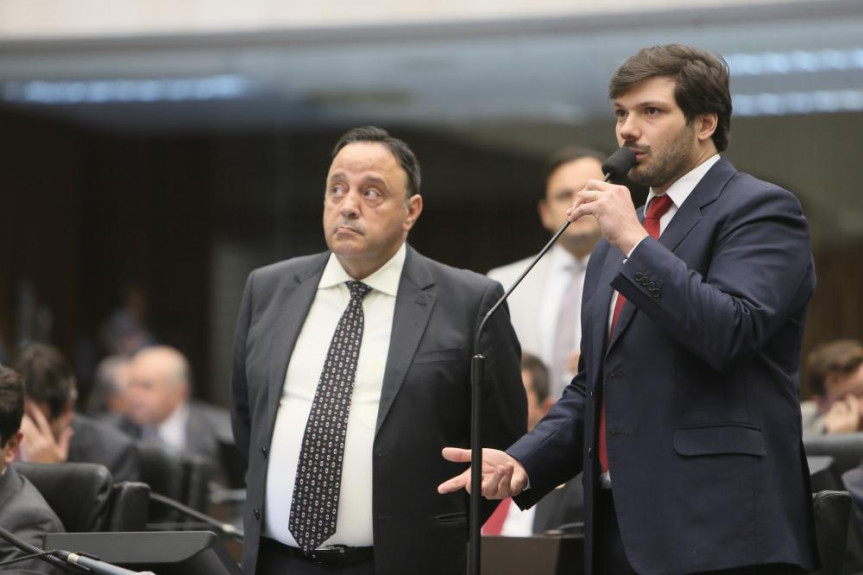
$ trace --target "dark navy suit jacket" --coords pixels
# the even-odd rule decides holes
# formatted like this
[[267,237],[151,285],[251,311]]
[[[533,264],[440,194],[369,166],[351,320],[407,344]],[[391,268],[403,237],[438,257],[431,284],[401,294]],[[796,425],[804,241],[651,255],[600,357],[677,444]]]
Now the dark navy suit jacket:
[[[616,508],[623,543],[631,565],[640,575],[680,574],[766,563],[790,563],[812,568],[816,563],[809,481],[802,448],[799,397],[799,367],[805,315],[815,282],[808,227],[798,201],[789,192],[740,172],[724,159],[716,162],[686,200],[659,239],[645,238],[624,264],[624,253],[602,240],[589,260],[584,291],[582,355],[579,373],[543,421],[508,450],[527,469],[531,487],[517,502],[526,506],[584,468],[587,573],[591,573],[593,504],[597,481],[596,437],[601,401],[605,399],[608,453]],[[610,342],[607,337],[613,289],[628,298]]]

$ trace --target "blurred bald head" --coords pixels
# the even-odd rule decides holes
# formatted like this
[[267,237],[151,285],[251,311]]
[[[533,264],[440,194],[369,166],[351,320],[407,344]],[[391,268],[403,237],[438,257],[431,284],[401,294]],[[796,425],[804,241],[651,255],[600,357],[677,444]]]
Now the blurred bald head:
[[191,388],[191,376],[188,360],[177,350],[167,346],[156,346],[143,349],[133,356],[129,368],[128,401],[127,414],[132,421],[139,425],[157,426],[164,422],[175,410],[189,399]]

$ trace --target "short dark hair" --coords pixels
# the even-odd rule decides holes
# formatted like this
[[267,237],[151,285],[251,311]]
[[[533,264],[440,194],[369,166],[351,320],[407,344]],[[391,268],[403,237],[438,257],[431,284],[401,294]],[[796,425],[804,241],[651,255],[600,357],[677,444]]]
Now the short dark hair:
[[681,44],[670,44],[644,48],[628,59],[616,70],[609,83],[609,98],[615,100],[643,81],[655,77],[668,77],[675,81],[674,97],[689,124],[698,114],[717,113],[717,126],[712,138],[718,151],[724,151],[729,145],[732,104],[729,83],[729,67],[722,56]]
[[340,137],[333,150],[330,158],[334,159],[339,152],[349,144],[362,142],[369,143],[381,143],[387,147],[407,175],[406,198],[420,193],[421,177],[420,165],[412,150],[404,141],[393,137],[384,129],[374,126],[353,128]]
[[9,440],[19,431],[25,408],[25,393],[23,381],[20,374],[9,368],[0,365],[0,448],[5,447]]
[[521,361],[521,369],[528,372],[531,376],[531,386],[533,391],[537,396],[538,401],[542,404],[549,396],[550,391],[549,386],[549,373],[547,368],[543,362],[537,357],[528,353],[523,353]]
[[846,339],[834,341],[819,345],[810,352],[807,359],[807,379],[812,392],[823,397],[826,393],[825,382],[828,376],[833,375],[847,376],[855,372],[863,362],[863,344],[855,340]]
[[70,367],[66,362],[61,352],[56,347],[46,344],[36,343],[28,346],[20,352],[14,365],[15,369],[20,373],[26,385],[27,396],[37,402],[43,402],[48,405],[51,419],[55,419],[63,413],[68,403],[75,400],[77,396],[75,377]]
[[562,166],[569,163],[586,158],[590,158],[598,160],[600,164],[605,161],[606,156],[600,152],[586,148],[569,146],[554,151],[545,161],[542,170],[542,177],[543,187],[541,191],[541,198],[545,198],[548,183],[553,173]]

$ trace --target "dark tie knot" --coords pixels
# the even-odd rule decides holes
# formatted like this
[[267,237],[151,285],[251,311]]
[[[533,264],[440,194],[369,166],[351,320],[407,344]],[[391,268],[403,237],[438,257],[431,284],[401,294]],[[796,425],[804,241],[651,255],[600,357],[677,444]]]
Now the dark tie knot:
[[357,300],[362,301],[364,298],[372,289],[371,287],[359,281],[348,281],[346,283],[351,295],[351,300]]

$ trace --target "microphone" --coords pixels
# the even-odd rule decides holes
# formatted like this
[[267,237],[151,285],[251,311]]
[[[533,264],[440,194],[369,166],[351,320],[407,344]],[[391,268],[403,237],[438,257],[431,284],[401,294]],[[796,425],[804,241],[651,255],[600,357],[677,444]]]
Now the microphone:
[[[480,388],[484,375],[484,357],[480,351],[480,338],[486,323],[503,304],[509,296],[538,262],[549,250],[566,229],[571,222],[567,220],[514,282],[484,316],[475,334],[473,348],[474,352],[471,363],[471,467],[474,471],[471,475],[471,485],[469,505],[469,539],[468,566],[470,575],[480,575],[481,549],[481,473],[475,472],[482,469],[481,414],[481,405],[482,397]],[[609,156],[602,165],[605,182],[621,179],[637,163],[636,154],[628,147],[622,146]]]
[[626,146],[622,146],[609,156],[602,165],[601,169],[605,177],[604,181],[620,181],[637,162],[636,156],[632,149]]
[[176,510],[184,514],[207,524],[213,527],[221,534],[238,540],[243,542],[244,536],[244,532],[229,523],[225,523],[178,502],[172,499],[156,493],[151,492],[150,499]]
[[67,564],[72,565],[86,570],[94,575],[155,575],[151,572],[136,572],[104,562],[94,558],[72,552],[58,550],[53,552],[56,556],[61,558]]
[[11,545],[31,555],[27,557],[22,557],[11,562],[4,562],[3,565],[30,558],[38,558],[64,570],[67,565],[72,565],[85,570],[94,575],[154,575],[150,572],[136,572],[91,558],[60,550],[45,551],[26,542],[0,526],[0,537]]

